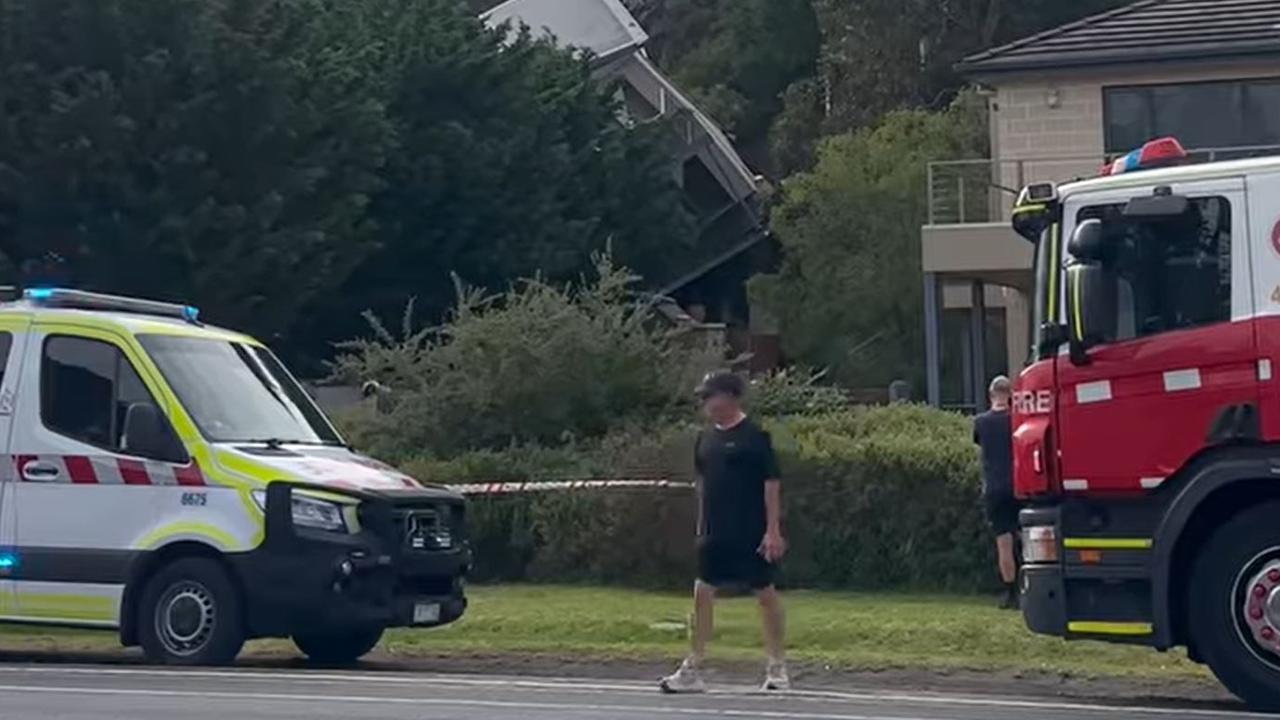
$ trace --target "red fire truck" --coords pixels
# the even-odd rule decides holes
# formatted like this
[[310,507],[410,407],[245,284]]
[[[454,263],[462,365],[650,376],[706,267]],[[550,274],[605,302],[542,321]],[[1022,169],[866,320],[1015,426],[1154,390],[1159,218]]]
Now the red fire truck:
[[1061,185],[1039,184],[1024,188],[1014,209],[1014,230],[1035,243],[1034,355],[1014,386],[1014,488],[1026,506],[1021,515],[1024,564],[1021,594],[1025,622],[1034,632],[1062,637],[1111,640],[1168,649],[1184,645],[1193,659],[1207,664],[1230,690],[1258,709],[1280,710],[1280,380],[1272,371],[1280,356],[1280,157],[1193,164],[1175,139],[1159,139],[1104,167],[1101,177]]

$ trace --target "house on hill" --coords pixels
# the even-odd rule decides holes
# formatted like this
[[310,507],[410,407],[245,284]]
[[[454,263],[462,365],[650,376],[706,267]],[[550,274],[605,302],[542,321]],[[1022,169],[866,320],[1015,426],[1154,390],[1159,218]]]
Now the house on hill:
[[686,205],[698,222],[697,261],[678,277],[664,279],[651,289],[675,302],[684,313],[669,313],[673,317],[687,317],[699,323],[724,325],[731,349],[757,371],[775,367],[780,359],[778,331],[761,309],[751,307],[746,294],[746,281],[756,273],[773,271],[778,261],[778,248],[768,235],[762,216],[761,197],[764,180],[748,167],[724,132],[655,66],[645,53],[646,32],[618,0],[508,0],[481,15],[492,26],[508,23],[554,38],[560,45],[589,51],[596,76],[617,83],[623,123],[666,122],[672,129],[674,154]]

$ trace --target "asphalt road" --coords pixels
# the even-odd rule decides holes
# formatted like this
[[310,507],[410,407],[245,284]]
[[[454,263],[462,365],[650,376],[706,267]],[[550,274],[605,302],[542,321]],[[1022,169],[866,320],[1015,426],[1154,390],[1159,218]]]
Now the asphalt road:
[[786,695],[764,695],[745,687],[720,687],[703,696],[662,696],[648,683],[469,675],[421,675],[379,672],[268,670],[174,670],[111,666],[101,667],[0,665],[0,718],[7,720],[259,720],[470,719],[501,720],[627,720],[643,718],[674,720],[710,718],[804,720],[1021,720],[1235,720],[1266,716],[1204,708],[1119,707],[1042,700],[899,693],[794,692]]

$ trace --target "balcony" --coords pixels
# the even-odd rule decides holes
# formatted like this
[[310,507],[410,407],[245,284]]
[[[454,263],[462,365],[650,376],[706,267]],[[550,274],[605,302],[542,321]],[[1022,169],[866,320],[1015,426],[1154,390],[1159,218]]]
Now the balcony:
[[[1107,159],[1096,156],[1066,156],[1022,159],[984,159],[930,162],[928,166],[928,224],[932,226],[974,224],[1006,221],[1011,206],[1021,188],[1036,182],[1066,182],[1078,179],[1096,177]],[[1210,162],[1280,154],[1280,145],[1195,149],[1188,151],[1192,162]]]

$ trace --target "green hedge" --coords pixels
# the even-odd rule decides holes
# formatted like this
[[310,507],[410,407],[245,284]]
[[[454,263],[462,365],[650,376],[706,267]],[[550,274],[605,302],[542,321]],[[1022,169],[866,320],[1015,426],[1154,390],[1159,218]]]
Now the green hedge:
[[[975,590],[993,585],[992,542],[981,514],[976,456],[965,417],[914,406],[897,406],[767,421],[783,468],[787,531],[792,547],[783,568],[785,585],[859,589],[892,588]],[[613,583],[646,587],[687,585],[693,572],[694,503],[689,489],[584,490],[475,497],[471,504],[471,526],[479,579]],[[634,431],[601,447],[577,449],[575,459],[560,453],[513,451],[461,458],[445,463],[415,463],[411,469],[425,479],[450,481],[562,479],[568,477],[651,474],[658,470],[687,478],[692,432],[689,428],[669,428],[659,432]],[[546,472],[539,472],[534,457],[548,461]]]

